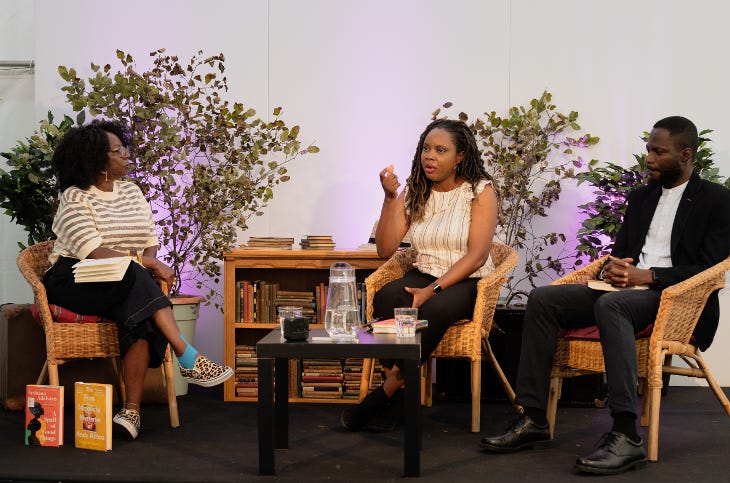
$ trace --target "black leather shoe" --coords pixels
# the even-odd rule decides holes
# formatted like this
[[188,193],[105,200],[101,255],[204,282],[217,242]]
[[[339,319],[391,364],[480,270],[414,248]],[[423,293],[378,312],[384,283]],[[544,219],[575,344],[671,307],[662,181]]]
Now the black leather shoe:
[[378,433],[394,431],[403,425],[404,415],[404,389],[399,389],[391,398],[383,410],[372,417],[366,426],[367,430]]
[[537,425],[529,416],[523,415],[513,423],[507,432],[499,436],[482,438],[480,444],[481,448],[489,451],[501,453],[509,453],[519,451],[525,449],[532,448],[535,443],[546,443],[551,441],[550,433],[548,424],[542,425]]
[[385,393],[382,385],[365,397],[358,405],[347,408],[341,414],[340,420],[342,427],[349,431],[359,431],[367,426],[368,422],[372,419],[374,415],[383,410],[391,399]]
[[632,469],[639,469],[647,466],[647,457],[641,441],[637,443],[633,442],[624,434],[617,432],[605,433],[599,442],[596,450],[587,456],[576,459],[575,469],[584,472],[606,475],[617,474]]

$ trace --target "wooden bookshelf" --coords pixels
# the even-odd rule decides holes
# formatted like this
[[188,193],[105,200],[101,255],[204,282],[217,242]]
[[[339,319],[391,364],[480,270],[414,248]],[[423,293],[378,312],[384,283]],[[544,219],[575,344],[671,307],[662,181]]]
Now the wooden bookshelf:
[[[253,345],[272,330],[279,327],[278,323],[245,323],[236,320],[236,282],[240,280],[278,282],[281,290],[300,291],[312,291],[321,283],[328,283],[330,265],[338,261],[347,262],[356,269],[356,282],[361,282],[387,260],[378,257],[376,251],[356,250],[282,250],[237,250],[224,254],[224,360],[226,365],[236,368],[236,345]],[[236,396],[235,376],[224,383],[224,401],[257,401],[257,396]],[[319,399],[298,397],[295,387],[291,387],[289,394],[291,402],[354,403],[357,399]],[[291,360],[290,365],[291,376],[299,375],[293,370],[297,367],[296,360]],[[323,324],[311,324],[310,328],[322,328]]]

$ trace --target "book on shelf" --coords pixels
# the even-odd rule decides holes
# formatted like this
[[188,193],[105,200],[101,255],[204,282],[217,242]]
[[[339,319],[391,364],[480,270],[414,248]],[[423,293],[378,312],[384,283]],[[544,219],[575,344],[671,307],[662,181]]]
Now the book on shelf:
[[645,290],[650,287],[647,285],[637,285],[625,287],[616,287],[602,280],[587,280],[587,286],[592,289],[597,290],[611,292],[626,290]]
[[[375,334],[396,334],[395,318],[391,318],[371,323],[372,331]],[[428,321],[424,319],[420,319],[416,321],[415,327],[417,331],[428,326]]]
[[253,388],[243,387],[244,388],[237,387],[235,388],[236,396],[241,397],[257,397],[258,393],[258,389],[257,387]]
[[112,450],[112,384],[74,382],[75,447],[80,448],[102,451]]
[[134,257],[128,256],[93,259],[85,259],[80,261],[73,265],[74,279],[76,283],[103,282],[118,281],[122,279]]
[[64,386],[59,386],[26,384],[25,430],[24,439],[26,445],[58,447],[64,445]]

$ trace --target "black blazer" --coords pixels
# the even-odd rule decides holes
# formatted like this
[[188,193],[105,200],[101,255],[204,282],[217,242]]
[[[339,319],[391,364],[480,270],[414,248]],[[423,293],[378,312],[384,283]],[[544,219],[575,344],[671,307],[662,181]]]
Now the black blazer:
[[[657,288],[661,289],[682,281],[722,261],[730,255],[730,191],[723,186],[701,179],[697,174],[693,173],[683,194],[674,220],[671,237],[671,249],[672,267],[654,269],[658,278]],[[630,257],[637,263],[662,190],[660,183],[652,183],[635,190],[628,197],[626,214],[612,251],[612,255],[622,258]],[[698,347],[704,351],[709,347],[714,337],[719,322],[719,303],[716,291],[708,299],[694,332]]]

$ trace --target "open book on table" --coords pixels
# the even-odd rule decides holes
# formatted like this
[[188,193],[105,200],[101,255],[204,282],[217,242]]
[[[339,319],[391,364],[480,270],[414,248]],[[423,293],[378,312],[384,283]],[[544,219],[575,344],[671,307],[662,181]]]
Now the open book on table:
[[73,265],[74,277],[76,283],[118,281],[122,279],[133,257],[129,256],[94,259],[84,259]]
[[[375,334],[380,333],[389,333],[396,334],[395,318],[392,318],[374,322],[371,324],[372,328],[372,332]],[[419,330],[428,326],[428,320],[421,319],[416,321],[415,328]]]
[[602,280],[587,280],[587,286],[592,289],[597,290],[613,292],[625,290],[645,290],[649,288],[649,285],[637,285],[625,287],[616,287]]

